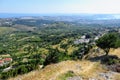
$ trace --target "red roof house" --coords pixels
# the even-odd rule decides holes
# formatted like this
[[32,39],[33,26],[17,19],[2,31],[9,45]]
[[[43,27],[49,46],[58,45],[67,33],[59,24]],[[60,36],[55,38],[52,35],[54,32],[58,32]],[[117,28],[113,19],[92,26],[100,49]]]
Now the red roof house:
[[4,60],[3,58],[4,62],[11,62],[12,60],[12,58],[4,58]]
[[4,62],[3,60],[0,60],[0,66],[3,66]]

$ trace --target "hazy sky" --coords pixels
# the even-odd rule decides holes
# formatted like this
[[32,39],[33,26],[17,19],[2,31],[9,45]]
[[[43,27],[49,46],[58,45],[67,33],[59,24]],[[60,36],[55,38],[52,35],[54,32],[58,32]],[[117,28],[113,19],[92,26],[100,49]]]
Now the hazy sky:
[[0,0],[0,13],[42,13],[40,14],[47,13],[120,13],[120,0]]

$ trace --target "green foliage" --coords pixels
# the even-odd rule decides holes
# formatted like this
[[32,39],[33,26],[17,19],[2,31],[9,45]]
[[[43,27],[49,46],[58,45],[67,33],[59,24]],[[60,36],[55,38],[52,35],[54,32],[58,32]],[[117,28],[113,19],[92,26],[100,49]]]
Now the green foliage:
[[0,79],[6,79],[10,77],[14,77],[18,75],[19,74],[24,74],[29,72],[38,68],[38,65],[32,64],[23,64],[25,65],[20,65],[13,69],[7,72],[2,72],[0,75]]
[[[33,70],[38,68],[38,65],[43,65],[45,66],[52,63],[56,63],[62,61],[72,59],[81,59],[84,55],[88,53],[88,52],[91,47],[87,44],[82,44],[78,45],[74,44],[74,42],[75,40],[80,38],[83,35],[87,35],[86,38],[92,38],[92,39],[100,33],[98,32],[103,32],[106,28],[100,25],[96,24],[89,24],[91,25],[85,24],[74,23],[68,22],[58,21],[40,20],[35,20],[35,22],[30,20],[21,20],[17,19],[19,20],[13,20],[13,26],[15,28],[10,27],[0,28],[0,54],[4,55],[5,54],[10,54],[10,57],[12,57],[13,61],[8,65],[1,67],[0,68],[0,74],[2,79],[5,79],[9,77],[18,76],[16,75],[27,73]],[[68,48],[71,44],[72,45],[79,49],[75,51],[70,55],[70,53],[68,56],[67,52]],[[7,72],[2,72],[2,70],[8,67],[13,65],[13,69]],[[120,40],[117,40],[115,44],[117,45],[114,47],[119,47],[120,43]],[[53,48],[54,45],[59,45],[60,48],[65,49],[62,51],[61,52],[57,46],[57,48],[55,47]],[[62,41],[64,40],[66,39],[68,40],[67,43],[63,43]],[[71,74],[66,74],[66,76],[69,76]],[[47,49],[47,51],[46,51],[42,49]],[[83,53],[84,54],[79,54],[79,53]],[[14,24],[18,24],[16,25],[14,25]],[[112,44],[111,44],[112,46],[114,45]]]
[[84,55],[88,54],[89,50],[93,47],[90,45],[81,44],[80,46],[79,44],[79,49],[73,52],[72,55],[69,56],[73,57],[71,58],[75,60],[78,59],[82,59]]
[[116,46],[116,42],[118,38],[117,34],[113,33],[109,33],[107,34],[106,34],[100,38],[96,41],[96,45],[101,48],[106,52],[106,55],[108,55],[110,48],[115,48],[120,46]]
[[51,63],[55,63],[66,60],[70,59],[70,57],[65,53],[61,52],[57,49],[50,49],[50,53],[49,54],[46,58],[45,63],[44,61],[44,65],[47,65]]
[[67,72],[59,76],[59,80],[66,80],[67,78],[75,76],[74,72],[70,71]]
[[116,46],[114,47],[120,47],[120,37],[116,42],[115,44]]

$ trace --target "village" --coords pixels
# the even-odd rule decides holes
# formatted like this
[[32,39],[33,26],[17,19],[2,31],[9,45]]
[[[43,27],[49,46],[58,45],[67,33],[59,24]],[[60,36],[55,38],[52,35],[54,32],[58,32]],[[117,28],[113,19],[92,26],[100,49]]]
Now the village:
[[3,66],[10,63],[11,61],[12,63],[12,58],[6,58],[2,59],[1,57],[0,62],[0,66]]
[[0,71],[5,72],[6,72],[12,69],[12,67],[10,66],[6,67],[4,66],[10,65],[8,64],[12,63],[13,59],[11,58],[0,58],[0,67],[4,67],[1,71],[1,68]]
[[74,42],[74,44],[81,44],[85,43],[88,44],[86,43],[95,44],[96,39],[97,40],[104,35],[110,32],[116,32],[120,33],[120,29],[119,28],[114,30],[112,29],[106,28],[108,29],[104,29],[98,30],[97,34],[98,33],[97,35],[92,35],[92,37],[88,34],[82,35],[80,39],[76,39]]

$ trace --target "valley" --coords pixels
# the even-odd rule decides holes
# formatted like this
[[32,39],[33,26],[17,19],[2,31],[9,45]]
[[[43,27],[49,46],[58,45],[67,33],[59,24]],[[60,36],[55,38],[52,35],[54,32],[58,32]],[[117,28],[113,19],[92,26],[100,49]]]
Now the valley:
[[[120,42],[120,29],[119,22],[115,22],[120,20],[95,20],[93,21],[85,20],[82,22],[84,20],[71,21],[65,21],[57,20],[53,18],[52,19],[54,20],[48,20],[52,17],[41,17],[22,17],[20,18],[6,18],[0,19],[0,79],[17,80],[73,80],[78,78],[78,80],[108,80],[110,77],[110,80],[118,80],[120,79],[119,74],[120,69],[119,71],[120,56],[119,52]],[[105,50],[104,47],[99,47],[97,41],[101,38],[105,36],[107,36],[108,33],[112,38],[116,38],[114,40],[110,39],[115,42],[114,44],[110,45],[110,49],[109,53],[106,58],[105,54]],[[112,69],[108,69],[109,66]],[[114,68],[110,66],[115,66]],[[71,17],[68,18],[72,19]],[[110,76],[113,75],[113,77]],[[55,17],[58,18],[60,17]],[[112,23],[110,22],[113,21]]]

